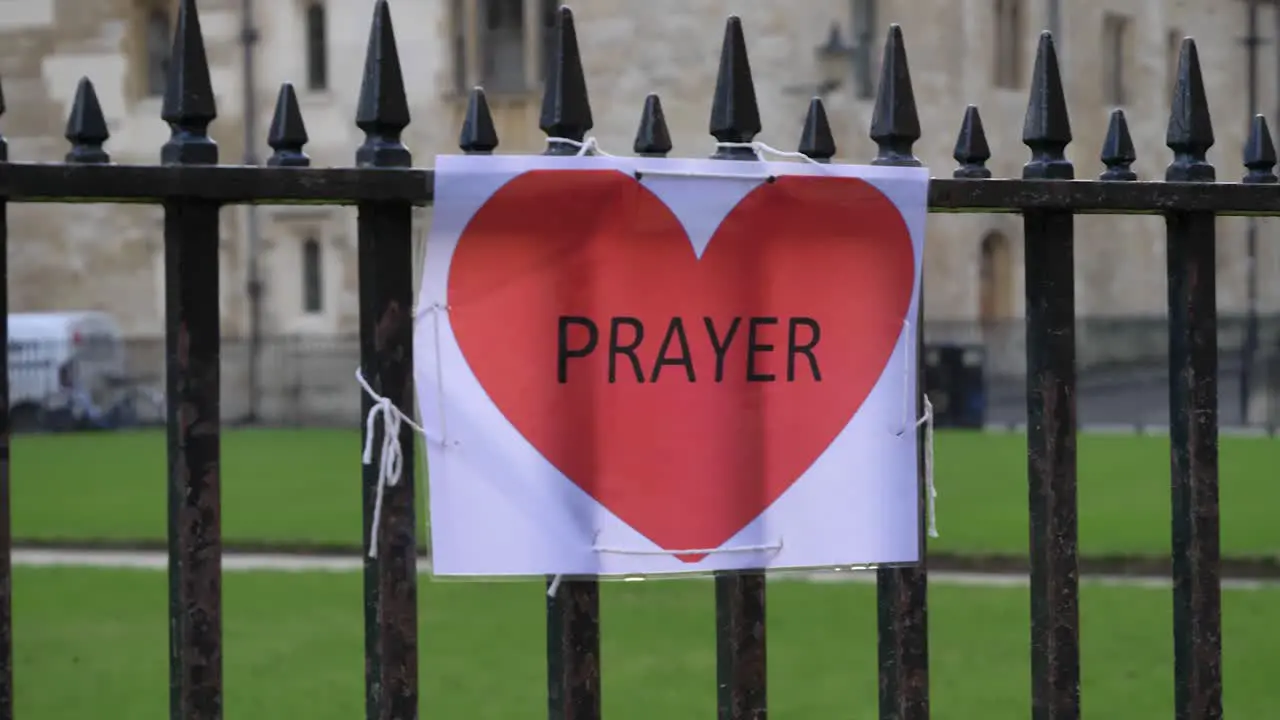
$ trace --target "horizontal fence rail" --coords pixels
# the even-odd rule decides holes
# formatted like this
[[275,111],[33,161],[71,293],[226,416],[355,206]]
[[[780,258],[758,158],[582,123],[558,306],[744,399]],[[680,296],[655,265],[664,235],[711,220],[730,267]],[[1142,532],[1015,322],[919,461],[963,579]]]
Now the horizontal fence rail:
[[[13,433],[63,431],[81,428],[117,429],[165,424],[164,365],[166,356],[163,335],[125,335],[95,348],[64,341],[10,335],[9,354],[10,429]],[[359,358],[359,334],[264,333],[257,337],[224,334],[221,340],[221,417],[228,426],[348,427],[360,409],[360,396],[348,393]],[[936,426],[1006,429],[1021,427],[1026,422],[1026,324],[1022,318],[997,321],[932,321],[924,327],[925,388],[933,405]],[[1078,420],[1082,431],[1124,429],[1160,432],[1168,429],[1168,318],[1163,314],[1076,319]],[[1250,347],[1248,315],[1218,316],[1220,409],[1224,431],[1261,434],[1280,431],[1280,315],[1268,314],[1256,317],[1256,345]]]
[[[171,198],[191,198],[226,204],[287,205],[357,205],[362,202],[397,202],[426,207],[433,201],[434,173],[431,169],[331,168],[263,168],[248,166],[74,166],[37,163],[0,163],[0,195],[18,203],[57,203],[161,204]],[[1179,211],[1203,211],[1222,216],[1280,216],[1280,199],[1273,188],[1264,185],[1237,183],[1196,184],[1176,182],[1079,180],[985,179],[978,183],[968,179],[934,178],[929,185],[929,210],[935,213],[1019,213],[1030,210],[1055,210],[1083,214],[1159,215]]]
[[[1074,278],[1074,215],[1091,213],[1152,214],[1166,217],[1168,258],[1168,391],[1171,468],[1176,717],[1208,720],[1222,715],[1218,500],[1218,365],[1214,218],[1225,215],[1280,215],[1275,149],[1264,118],[1253,118],[1240,182],[1219,182],[1205,157],[1214,140],[1196,46],[1189,38],[1182,45],[1166,142],[1174,154],[1163,182],[1139,182],[1130,168],[1136,157],[1123,111],[1112,113],[1098,179],[1080,179],[1064,152],[1073,139],[1056,51],[1047,32],[1040,37],[1022,140],[1031,152],[1020,179],[995,179],[985,165],[991,154],[977,106],[966,107],[955,148],[953,177],[932,180],[928,202],[932,212],[1020,213],[1024,217],[1026,300],[1026,413],[1031,625],[1029,629],[1032,718],[1065,720],[1081,716],[1076,453],[1078,380]],[[431,204],[434,172],[416,167],[400,136],[411,120],[388,2],[376,1],[355,121],[366,136],[350,168],[311,168],[305,150],[307,134],[292,85],[282,86],[267,142],[274,150],[267,167],[223,166],[207,130],[217,113],[195,0],[181,0],[162,113],[172,132],[157,166],[114,165],[104,148],[109,133],[91,81],[81,80],[65,133],[72,146],[64,163],[9,162],[0,138],[0,277],[7,287],[5,203],[153,203],[165,208],[165,412],[168,431],[168,519],[171,718],[217,720],[223,709],[220,487],[220,407],[222,348],[219,332],[218,210],[226,204],[355,205],[358,213],[359,367],[372,389],[412,414],[412,207]],[[377,459],[362,476],[366,716],[372,720],[416,718],[419,711],[413,438],[406,427],[397,439],[409,477],[394,487],[378,488]],[[930,716],[926,562],[914,567],[878,570],[879,709],[882,719],[921,720]],[[602,710],[599,583],[574,577],[552,587],[546,600],[548,717],[569,720],[600,718]],[[763,720],[767,715],[766,581],[762,572],[738,572],[715,576],[718,719]],[[571,13],[559,9],[540,121],[550,155],[576,155],[594,125]],[[919,166],[913,148],[921,134],[902,32],[893,25],[886,43],[870,135],[878,147],[874,165]],[[762,130],[741,22],[732,17],[726,25],[708,132],[719,143],[751,143]],[[9,361],[6,355],[0,394],[0,720],[15,718],[11,609],[9,447]],[[482,88],[472,91],[458,146],[467,154],[492,154],[500,143]],[[659,98],[645,98],[633,152],[659,158],[673,150]],[[837,150],[822,101],[812,100],[797,148],[816,162],[831,162]],[[750,148],[721,148],[715,156],[727,162],[757,159]],[[368,534],[380,489],[384,492],[379,536]],[[371,411],[373,399],[361,396],[361,413]]]

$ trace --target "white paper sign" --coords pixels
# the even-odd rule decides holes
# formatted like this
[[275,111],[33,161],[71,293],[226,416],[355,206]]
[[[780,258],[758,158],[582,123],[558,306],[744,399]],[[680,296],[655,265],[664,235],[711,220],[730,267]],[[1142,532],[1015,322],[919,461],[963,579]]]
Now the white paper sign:
[[427,436],[433,569],[439,575],[642,574],[914,562],[919,559],[915,344],[929,173],[918,168],[598,157],[444,156],[437,159],[434,220],[427,243],[416,336],[415,376]]

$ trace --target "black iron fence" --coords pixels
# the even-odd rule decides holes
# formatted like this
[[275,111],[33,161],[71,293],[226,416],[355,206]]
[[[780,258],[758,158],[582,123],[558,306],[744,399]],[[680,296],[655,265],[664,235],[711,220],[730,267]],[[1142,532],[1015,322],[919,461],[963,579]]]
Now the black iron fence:
[[[52,431],[84,427],[121,428],[164,423],[165,343],[163,337],[132,337],[103,342],[94,354],[84,354],[71,340],[9,342],[10,426],[15,432]],[[351,379],[360,358],[357,335],[266,335],[254,343],[239,337],[221,338],[220,405],[222,423],[235,426],[308,427],[357,427],[361,396]],[[1168,426],[1167,318],[1163,317],[1078,318],[1077,323],[1077,412],[1082,430],[1098,427],[1149,430]],[[926,388],[941,419],[947,396],[966,397],[965,427],[1015,427],[1026,422],[1025,323],[1019,319],[993,322],[929,321],[925,328],[926,362],[960,363],[973,387],[951,387],[952,380],[926,375]],[[1220,317],[1218,374],[1223,425],[1273,433],[1280,425],[1280,316],[1265,316],[1258,320],[1260,342],[1251,353],[1245,342],[1246,317]],[[68,404],[78,413],[79,423],[65,417]],[[96,414],[96,422],[88,422],[86,414]]]
[[[1218,485],[1218,324],[1215,302],[1215,215],[1280,215],[1274,148],[1263,118],[1255,118],[1245,157],[1244,181],[1219,183],[1205,156],[1214,140],[1196,48],[1190,39],[1183,43],[1167,137],[1173,156],[1164,182],[1138,182],[1128,168],[1135,158],[1122,112],[1113,116],[1099,180],[1080,180],[1063,154],[1072,137],[1053,41],[1046,33],[1040,39],[1022,140],[1031,151],[1021,179],[992,179],[984,165],[991,154],[975,107],[967,110],[955,154],[960,169],[930,184],[930,211],[1020,213],[1025,220],[1025,407],[1030,525],[1032,717],[1079,718],[1080,674],[1076,501],[1077,351],[1073,267],[1073,215],[1085,213],[1160,214],[1167,220],[1168,323],[1165,330],[1171,460],[1175,685],[1178,718],[1219,718],[1222,714]],[[375,390],[411,412],[411,207],[432,202],[432,172],[413,166],[399,136],[410,120],[388,4],[377,1],[355,123],[367,134],[353,168],[309,169],[302,117],[290,87],[283,90],[269,139],[274,152],[268,168],[222,166],[206,130],[216,115],[195,0],[181,1],[162,115],[173,130],[157,166],[111,166],[103,147],[108,132],[89,83],[82,84],[67,130],[72,147],[65,164],[0,163],[0,197],[9,202],[152,203],[165,208],[165,389],[169,435],[171,717],[212,720],[222,714],[221,535],[219,521],[219,403],[223,383],[218,308],[218,209],[227,203],[354,205],[358,211],[359,363]],[[366,695],[368,718],[414,718],[419,713],[414,486],[411,478],[387,490],[376,557],[365,560]],[[878,570],[879,706],[883,718],[914,719],[929,716],[926,563]],[[715,580],[718,717],[737,720],[766,717],[766,582],[761,572],[720,573]],[[595,580],[563,581],[547,600],[548,713],[552,718],[599,718],[601,710],[599,593]],[[920,130],[901,32],[894,26],[888,36],[870,136],[878,145],[876,165],[912,165]],[[570,12],[561,9],[540,124],[549,137],[582,141],[593,125]],[[749,143],[761,129],[742,30],[735,17],[727,25],[709,132],[721,143]],[[0,461],[0,720],[14,717],[10,609],[9,465]],[[464,152],[490,153],[499,145],[482,91],[476,90],[460,140]],[[814,100],[798,148],[821,162],[837,152],[821,104]],[[661,156],[672,149],[656,98],[647,100],[634,151]],[[378,480],[376,461],[362,476],[367,525]],[[0,456],[7,460],[10,417],[0,409]],[[398,438],[410,474],[415,444],[407,427]],[[750,149],[722,149],[717,158],[752,160]],[[578,147],[551,140],[547,154],[574,154]]]
[[[1082,429],[1106,428],[1152,430],[1168,427],[1169,413],[1168,318],[1160,317],[1080,318],[1075,325],[1077,345],[1077,417]],[[1254,343],[1249,342],[1251,320],[1245,316],[1220,316],[1217,332],[1218,356],[1219,411],[1224,426],[1273,433],[1280,429],[1280,316],[1256,317]],[[1026,324],[1021,319],[981,323],[932,320],[925,327],[926,344],[935,348],[954,347],[979,351],[969,361],[981,363],[982,392],[981,425],[1011,427],[1026,423],[1027,386],[1026,381]]]
[[[164,337],[104,338],[93,355],[71,339],[10,340],[8,358],[10,425],[14,433],[93,429],[122,429],[164,423],[164,388],[166,349]],[[263,337],[256,344],[240,338],[221,338],[220,419],[227,424],[304,427],[357,426],[360,405],[359,390],[352,387],[354,370],[359,362],[359,337],[288,335]]]

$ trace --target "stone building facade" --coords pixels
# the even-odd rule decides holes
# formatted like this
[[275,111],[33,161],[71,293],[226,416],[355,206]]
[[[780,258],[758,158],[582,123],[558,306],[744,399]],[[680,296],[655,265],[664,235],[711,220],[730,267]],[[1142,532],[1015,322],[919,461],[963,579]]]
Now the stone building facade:
[[[578,27],[600,142],[605,149],[627,150],[645,92],[661,93],[678,153],[704,155],[711,148],[706,126],[723,18],[733,12],[744,18],[765,128],[760,139],[780,147],[793,146],[807,97],[822,83],[841,83],[825,94],[842,156],[856,162],[871,157],[874,147],[866,136],[884,27],[895,21],[904,27],[924,133],[916,152],[939,175],[949,174],[955,134],[966,103],[980,105],[995,155],[990,164],[997,176],[1016,176],[1027,154],[1019,139],[1038,30],[1046,25],[1046,0],[815,0],[791,4],[730,0],[592,0],[577,11]],[[1218,141],[1211,155],[1223,179],[1237,175],[1245,125],[1244,2],[1236,0],[1071,0],[1058,40],[1076,140],[1068,150],[1082,177],[1095,173],[1109,110],[1124,106],[1138,148],[1140,177],[1159,178],[1170,154],[1162,145],[1177,40],[1194,30],[1213,106]],[[154,162],[166,134],[152,77],[177,5],[173,0],[0,0],[0,72],[8,102],[3,124],[15,161],[56,161],[67,147],[60,134],[79,76],[93,79],[113,136],[107,147],[117,162]],[[543,144],[536,124],[544,19],[556,3],[543,0],[393,0],[392,7],[414,120],[405,138],[421,164],[453,147],[465,89],[479,82],[488,85],[505,152],[536,152]],[[131,334],[159,331],[159,214],[152,209],[29,205],[11,210],[12,300],[14,309],[101,308],[116,312]],[[299,90],[316,165],[347,165],[362,136],[352,123],[372,0],[257,0],[256,134],[264,138],[279,83],[291,80]],[[355,326],[354,233],[349,211],[272,209],[260,219],[268,332],[349,333]],[[934,216],[930,228],[927,313],[935,319],[1017,317],[1021,311],[1019,220],[1016,216]],[[1081,218],[1078,223],[1078,303],[1084,315],[1160,314],[1164,305],[1161,221],[1154,218]],[[245,92],[241,58],[241,0],[199,0],[219,112],[212,129],[225,163],[243,160]],[[248,256],[243,210],[229,208],[224,216],[224,310],[227,335],[242,335],[247,315],[245,281]],[[1243,307],[1243,221],[1223,219],[1220,246],[1220,301],[1226,313]],[[1262,308],[1280,311],[1280,244],[1266,241],[1270,225],[1264,222]],[[826,41],[833,21],[852,50],[846,74],[832,78],[815,49]],[[1259,107],[1270,111],[1275,102],[1275,55],[1263,51]],[[318,292],[303,270],[318,263],[322,280]],[[1274,27],[1268,6],[1261,27]]]
[[[645,93],[661,94],[678,155],[702,156],[713,148],[706,128],[724,18],[732,13],[743,17],[765,130],[759,139],[778,147],[793,148],[808,97],[823,91],[842,158],[865,162],[875,151],[867,135],[884,32],[891,21],[903,25],[924,134],[916,153],[940,176],[950,175],[952,147],[966,103],[980,106],[994,155],[989,165],[997,176],[1017,176],[1029,153],[1019,140],[1038,32],[1052,22],[1059,25],[1058,45],[1075,138],[1068,152],[1082,178],[1101,172],[1098,156],[1111,108],[1125,107],[1139,154],[1135,169],[1143,179],[1160,178],[1170,156],[1163,143],[1178,42],[1184,33],[1196,35],[1218,136],[1210,156],[1223,180],[1238,177],[1246,122],[1244,0],[1069,0],[1051,22],[1048,0],[815,0],[787,3],[729,0],[590,0],[575,9],[599,143],[612,153],[628,151]],[[0,121],[15,161],[56,161],[66,152],[63,127],[80,76],[93,79],[113,136],[106,146],[117,163],[154,163],[167,136],[157,95],[177,0],[0,0],[0,69],[9,112]],[[249,99],[258,157],[266,157],[265,136],[279,83],[291,81],[298,88],[314,165],[349,165],[362,138],[353,121],[373,0],[258,0],[254,5],[256,77],[246,93],[241,44],[244,0],[198,0],[220,115],[211,130],[225,163],[242,162]],[[391,0],[413,121],[404,138],[420,165],[454,150],[467,87],[486,84],[505,152],[536,152],[544,146],[537,124],[541,67],[554,0]],[[161,214],[151,207],[17,206],[10,210],[10,291],[13,310],[100,308],[114,312],[131,335],[156,335],[162,323]],[[244,336],[249,312],[245,279],[252,247],[257,247],[265,284],[264,333],[324,336],[355,333],[356,299],[354,212],[342,209],[269,208],[258,211],[259,240],[249,242],[245,209],[228,208],[223,213],[222,300],[225,336]],[[1022,315],[1021,224],[1017,215],[936,215],[931,218],[926,260],[927,314],[933,320],[1013,319]],[[1159,218],[1081,218],[1077,222],[1077,303],[1082,316],[1161,315],[1165,304],[1163,224]],[[1223,313],[1243,311],[1245,299],[1245,220],[1222,219],[1219,244],[1219,302]],[[1280,247],[1270,221],[1261,221],[1261,310],[1280,312]],[[1260,109],[1271,114],[1277,104],[1275,42],[1261,50]],[[829,39],[834,22],[848,48],[835,73],[816,50]],[[1262,32],[1277,27],[1270,3],[1263,9]]]

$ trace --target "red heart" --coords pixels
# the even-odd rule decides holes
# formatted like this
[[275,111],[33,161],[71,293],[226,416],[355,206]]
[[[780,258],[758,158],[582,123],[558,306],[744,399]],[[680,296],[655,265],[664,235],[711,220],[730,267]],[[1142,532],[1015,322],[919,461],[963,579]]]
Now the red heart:
[[[749,192],[722,222],[699,260],[680,221],[655,193],[617,171],[535,170],[518,175],[497,191],[466,225],[453,256],[447,285],[451,324],[467,364],[498,409],[552,465],[627,524],[665,550],[719,547],[763,512],[813,464],[851,419],[878,381],[900,335],[915,283],[914,252],[908,229],[894,203],[869,183],[854,178],[782,176]],[[559,382],[562,316],[588,317],[598,327],[597,349],[585,357],[564,359],[565,382]],[[615,356],[615,382],[608,382],[612,317],[638,318],[645,333],[636,351],[644,383],[625,354]],[[675,317],[681,317],[695,381],[685,365],[664,364],[653,381],[656,358]],[[821,377],[816,381],[808,355],[786,352],[795,317],[815,320],[821,335],[812,350]],[[747,349],[752,316],[778,318],[777,324],[757,324],[756,341],[775,349],[755,354],[755,374],[775,376],[772,382],[748,381]],[[564,347],[583,349],[591,334],[585,325],[566,323]],[[720,379],[707,319],[723,347],[734,318],[742,318],[724,353]],[[797,348],[809,343],[813,329],[801,320],[793,327]],[[633,324],[618,324],[619,345],[633,340]],[[662,357],[680,360],[678,333]],[[787,381],[789,356],[794,360],[792,381]]]

